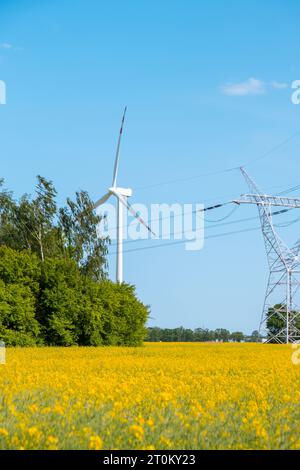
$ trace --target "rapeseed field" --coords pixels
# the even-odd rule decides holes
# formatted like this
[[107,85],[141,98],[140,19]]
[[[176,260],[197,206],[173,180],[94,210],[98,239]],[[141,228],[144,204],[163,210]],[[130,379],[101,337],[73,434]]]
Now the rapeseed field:
[[300,366],[293,364],[291,358],[293,351],[290,346],[255,344],[148,343],[139,348],[114,347],[26,348],[7,348],[6,364],[0,365],[0,449],[8,449],[300,449],[299,427],[300,419]]

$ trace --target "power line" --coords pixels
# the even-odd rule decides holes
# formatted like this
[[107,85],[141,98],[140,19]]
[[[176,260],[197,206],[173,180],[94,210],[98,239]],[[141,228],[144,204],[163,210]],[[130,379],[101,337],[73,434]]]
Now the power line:
[[246,163],[231,167],[223,169],[192,176],[164,181],[150,185],[143,186],[135,188],[138,190],[144,190],[171,184],[176,183],[195,180],[201,178],[227,173],[232,171],[237,170],[241,167],[245,167],[264,159],[271,155],[274,152],[278,150],[291,141],[300,135],[300,129],[294,133],[259,156],[246,162]]
[[[189,242],[193,240],[179,240],[179,241],[164,243],[157,245],[149,246],[145,247],[135,248],[127,250],[124,250],[123,253],[127,253],[147,250],[159,248],[167,246],[177,245]],[[252,227],[254,228],[245,229],[217,234],[204,237],[204,241],[205,240],[213,238],[217,238],[230,235],[235,234],[253,231],[260,230],[260,227]],[[114,253],[109,253],[109,255],[114,255],[118,252],[112,252]]]
[[281,142],[269,150],[265,152],[260,156],[254,159],[250,160],[243,165],[239,165],[245,167],[257,162],[268,157],[270,154],[281,148],[295,138],[300,135],[300,130],[299,130],[292,134]]
[[290,193],[291,192],[293,192],[300,189],[300,185],[296,185],[298,186],[295,186],[289,189],[283,191],[279,193],[277,193],[278,196]]
[[[164,217],[160,217],[153,219],[149,219],[148,223],[150,224],[153,222],[155,222],[172,218],[172,219],[183,216],[182,215],[182,213],[178,214],[177,214],[171,213],[173,214]],[[231,203],[231,201],[229,202],[221,203],[217,205],[205,208],[201,211],[205,211],[221,207],[227,204]],[[129,224],[126,224],[121,227],[123,228],[127,228],[131,226],[139,225],[140,221],[134,221]],[[200,211],[195,209],[193,211],[185,212],[186,215],[195,214]],[[113,226],[115,227],[110,227],[110,230],[114,230],[117,229],[117,226]]]
[[277,224],[275,224],[273,225],[279,228],[285,228],[290,226],[298,222],[299,220],[300,222],[300,217],[299,217],[295,219],[294,219],[291,221],[286,222]]
[[[187,243],[193,240],[188,240],[184,240],[174,241],[166,243],[162,243],[158,245],[154,245],[149,247],[144,247],[126,250],[125,249],[124,253],[128,252],[141,251],[149,249],[159,248],[165,246],[177,245],[178,244]],[[217,227],[256,220],[259,219],[259,215],[254,217],[251,217],[225,223],[217,224],[213,226],[207,227],[205,230]],[[244,229],[218,234],[211,235],[203,238],[205,239],[216,238],[228,235],[237,233],[241,233],[249,231],[253,231],[261,228],[259,227],[248,229]],[[272,216],[277,215],[287,212],[293,209],[284,209],[282,210],[276,211],[271,214]],[[170,233],[170,235],[176,235],[190,233],[195,231],[191,230],[183,233],[183,231]],[[128,240],[124,242],[125,244],[144,241],[144,239],[138,239],[134,240]],[[292,225],[292,223],[296,223],[300,218],[291,221],[289,225]],[[117,252],[113,252],[108,254],[113,256]],[[116,242],[110,246],[117,246]],[[200,231],[204,231],[204,228],[201,228]]]
[[238,169],[238,167],[232,167],[223,170],[219,170],[201,174],[187,177],[169,180],[158,183],[156,183],[149,185],[138,187],[137,186],[134,191],[139,190],[149,189],[166,185],[170,184],[177,183],[194,180],[201,178],[222,174]]
[[215,220],[209,220],[205,218],[204,219],[205,222],[210,223],[216,223],[221,222],[225,220],[230,217],[231,217],[232,214],[236,212],[239,207],[238,205],[235,205],[231,211],[225,216],[219,219]]
[[[296,186],[294,186],[283,191],[279,193],[276,193],[276,195],[280,195],[287,194],[296,190],[300,188],[300,185]],[[206,202],[214,200],[220,199],[223,197],[230,197],[234,198],[235,194],[232,193],[225,195],[211,198],[203,200],[203,202]],[[221,207],[227,204],[229,204],[233,201],[227,201],[227,202],[214,205],[214,206],[204,208],[205,211],[208,210]],[[130,226],[134,226],[139,224],[139,221],[135,220],[137,221],[133,221],[129,224],[125,224],[121,227],[125,229]],[[164,220],[169,218],[169,216],[165,216],[167,217],[161,217],[154,219],[150,219],[149,222],[150,224],[157,221]],[[174,218],[179,217],[183,214],[172,214],[171,217]],[[198,212],[195,210],[185,213],[188,215]],[[116,230],[118,226],[113,226],[115,227],[110,227],[110,230]],[[277,184],[276,186],[269,187],[269,189],[273,189],[278,188]],[[208,219],[207,222],[209,222]],[[221,218],[220,221],[222,220]]]
[[[257,216],[252,216],[254,217],[251,217],[240,219],[234,221],[223,223],[217,223],[208,227],[204,228],[201,228],[200,231],[202,231],[216,228],[223,226],[224,226],[245,222],[256,220],[260,217]],[[177,235],[185,235],[183,234],[194,232],[194,230],[186,231],[181,231],[183,230],[175,232],[170,232],[171,237],[172,236]],[[140,239],[128,240],[126,240],[122,243],[126,244],[129,244],[143,241],[148,239],[144,239],[138,238]],[[110,244],[110,246],[116,246],[118,242],[115,242]]]

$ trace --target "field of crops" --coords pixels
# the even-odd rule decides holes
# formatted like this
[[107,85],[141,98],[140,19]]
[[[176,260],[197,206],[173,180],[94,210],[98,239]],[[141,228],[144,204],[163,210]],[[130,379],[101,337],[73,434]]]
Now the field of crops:
[[6,365],[0,365],[0,449],[7,449],[237,449],[300,448],[299,428],[300,418],[300,367],[291,362],[292,348],[284,345],[167,343],[157,343],[138,348],[46,348],[8,349]]

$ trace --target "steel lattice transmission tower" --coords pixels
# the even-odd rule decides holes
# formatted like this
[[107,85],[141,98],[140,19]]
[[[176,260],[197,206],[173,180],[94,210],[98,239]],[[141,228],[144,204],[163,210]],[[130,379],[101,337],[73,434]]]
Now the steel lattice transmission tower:
[[[251,194],[242,195],[240,200],[232,201],[238,204],[255,204],[258,208],[268,261],[269,269],[269,276],[260,326],[260,332],[267,336],[267,342],[290,343],[298,342],[300,339],[300,330],[298,329],[300,317],[300,259],[299,255],[300,247],[300,239],[291,249],[286,246],[277,233],[274,227],[272,219],[272,215],[287,211],[287,209],[272,213],[271,208],[275,206],[287,208],[300,208],[300,199],[271,196],[263,194],[255,183],[246,172],[244,168],[240,169],[248,185]],[[267,321],[272,319],[278,323],[280,330],[276,329],[273,334],[267,326]]]

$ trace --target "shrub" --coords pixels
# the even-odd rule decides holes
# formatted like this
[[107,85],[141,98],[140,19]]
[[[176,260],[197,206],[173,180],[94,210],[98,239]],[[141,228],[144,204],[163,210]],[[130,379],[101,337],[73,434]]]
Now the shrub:
[[58,345],[62,346],[81,345],[119,345],[136,346],[141,344],[146,334],[145,324],[149,313],[148,308],[137,299],[134,286],[123,284],[115,284],[107,280],[96,281],[82,274],[76,262],[68,258],[56,259],[48,258],[42,263],[35,255],[28,252],[17,252],[10,248],[0,247],[0,339],[4,340],[8,345],[16,345],[25,346],[35,344]]
[[8,345],[25,345],[24,342],[34,344],[38,339],[40,328],[35,316],[35,299],[29,287],[25,285],[15,284],[6,284],[0,279],[0,338]]
[[77,344],[80,334],[79,316],[84,308],[84,303],[82,298],[81,287],[82,282],[80,273],[74,261],[61,259],[47,259],[43,264],[41,273],[40,288],[40,293],[38,307],[38,318],[42,326],[43,336],[44,341],[50,345],[54,345],[69,346]]

